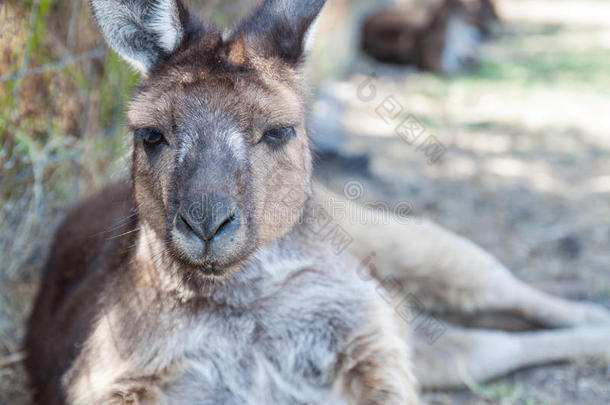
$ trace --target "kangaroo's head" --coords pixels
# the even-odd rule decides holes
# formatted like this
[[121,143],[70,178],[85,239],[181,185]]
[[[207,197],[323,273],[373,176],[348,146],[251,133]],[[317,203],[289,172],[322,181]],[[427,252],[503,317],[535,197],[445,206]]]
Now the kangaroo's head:
[[308,46],[310,30],[324,4],[325,0],[267,0],[231,33],[223,34],[198,20],[177,0],[91,0],[94,16],[110,46],[144,76],[128,107],[128,122],[133,134],[132,176],[139,215],[144,225],[151,229],[166,253],[185,267],[205,277],[226,277],[234,272],[259,249],[284,236],[299,220],[310,192],[311,158],[305,120],[306,112],[299,67]]

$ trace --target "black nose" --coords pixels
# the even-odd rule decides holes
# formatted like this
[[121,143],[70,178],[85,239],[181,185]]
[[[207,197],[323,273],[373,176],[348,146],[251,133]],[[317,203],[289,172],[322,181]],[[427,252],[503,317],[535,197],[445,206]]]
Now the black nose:
[[194,234],[203,241],[210,242],[216,237],[234,232],[239,227],[239,211],[231,206],[230,201],[225,198],[215,198],[207,202],[204,201],[191,203],[180,209],[177,215],[175,227],[183,234]]

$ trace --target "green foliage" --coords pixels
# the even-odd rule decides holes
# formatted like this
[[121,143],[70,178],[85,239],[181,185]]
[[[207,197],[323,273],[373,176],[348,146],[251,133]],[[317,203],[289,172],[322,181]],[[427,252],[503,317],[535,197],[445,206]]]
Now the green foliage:
[[[54,224],[61,218],[61,214],[70,203],[104,184],[117,170],[119,157],[125,153],[124,107],[139,76],[109,50],[102,60],[85,60],[46,72],[29,74],[22,78],[0,83],[0,225],[11,232],[0,232],[0,245],[5,265],[0,276],[0,283],[12,283],[31,276],[43,260],[44,241],[49,239]],[[26,60],[28,69],[60,60],[70,55],[67,45],[55,43],[65,35],[49,31],[58,27],[65,28],[72,16],[72,0],[63,3],[41,0],[37,3],[31,0],[17,6],[25,18],[18,20],[16,29],[23,40],[12,43],[23,44],[22,49],[8,49],[17,56],[1,75],[21,71],[22,61]],[[98,43],[86,43],[83,50],[94,49]],[[15,238],[15,229],[19,229],[19,237]],[[89,36],[95,40],[96,36],[92,31]],[[83,6],[80,13],[89,12]],[[33,24],[30,28],[30,14]]]
[[139,75],[134,71],[113,52],[108,52],[104,62],[104,74],[101,85],[99,89],[100,93],[101,113],[100,120],[102,127],[107,128],[115,124],[122,116],[125,104],[128,100],[132,89],[137,82]]
[[40,4],[35,19],[31,36],[26,48],[26,52],[30,55],[36,55],[37,62],[41,63],[45,62],[49,56],[47,49],[44,46],[47,34],[47,22],[46,18],[50,10],[51,0],[40,0]]
[[528,36],[507,36],[498,40],[508,51],[506,55],[492,59],[481,60],[480,68],[475,73],[466,73],[446,78],[445,81],[450,84],[462,84],[468,86],[484,85],[491,83],[502,83],[525,87],[530,86],[553,87],[559,84],[564,87],[579,87],[610,92],[610,78],[607,73],[610,69],[610,56],[603,43],[598,40],[599,30],[595,28],[570,28],[556,24],[542,27]]
[[475,393],[480,397],[494,404],[507,405],[549,405],[545,402],[540,402],[539,400],[525,397],[524,388],[522,383],[497,382],[479,386],[475,389]]

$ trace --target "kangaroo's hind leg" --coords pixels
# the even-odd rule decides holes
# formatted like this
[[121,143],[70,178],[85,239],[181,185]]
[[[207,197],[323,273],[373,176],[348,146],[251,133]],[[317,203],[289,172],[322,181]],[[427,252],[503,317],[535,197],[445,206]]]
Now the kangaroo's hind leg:
[[407,252],[400,249],[386,249],[382,246],[377,247],[380,260],[390,261],[379,267],[381,273],[389,272],[383,276],[397,277],[407,289],[413,288],[421,301],[433,311],[444,312],[460,312],[474,314],[482,312],[495,312],[511,314],[524,318],[542,326],[557,327],[591,324],[610,324],[610,312],[602,306],[587,302],[576,302],[556,297],[531,287],[518,279],[496,259],[473,243],[446,230],[430,222],[422,220],[416,222],[404,224],[397,223],[386,228],[387,237],[403,240],[404,245],[410,245]]
[[416,332],[414,336],[416,375],[422,387],[426,389],[434,389],[469,386],[474,387],[476,383],[485,381],[524,367],[552,362],[610,355],[610,326],[582,326],[572,328],[520,333],[449,327],[443,335],[432,344]]
[[454,234],[431,222],[422,219],[406,220],[355,204],[317,184],[315,190],[316,202],[332,212],[339,201],[345,214],[334,218],[353,239],[352,250],[362,256],[369,253],[376,277],[391,284],[400,284],[405,291],[414,294],[427,310],[439,313],[461,313],[476,314],[482,312],[501,312],[517,315],[543,326],[557,327],[587,324],[610,323],[610,312],[602,307],[591,303],[570,301],[552,296],[527,285],[513,276],[508,269],[492,256],[470,241]]

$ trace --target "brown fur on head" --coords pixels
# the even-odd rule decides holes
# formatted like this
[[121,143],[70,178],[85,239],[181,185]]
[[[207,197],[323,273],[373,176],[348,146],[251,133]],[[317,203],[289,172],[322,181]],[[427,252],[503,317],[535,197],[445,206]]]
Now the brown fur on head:
[[[301,1],[267,0],[227,38],[216,30],[197,22],[177,0],[146,1],[142,0],[93,0],[92,5],[97,21],[111,46],[145,75],[129,104],[128,119],[134,138],[132,169],[136,203],[142,225],[150,228],[173,260],[205,277],[226,277],[234,272],[259,249],[284,236],[298,221],[310,193],[311,159],[305,121],[305,102],[301,86],[299,66],[306,47],[308,32],[325,1],[313,0]],[[141,20],[122,19],[124,14]],[[289,197],[290,205],[281,202]]]

